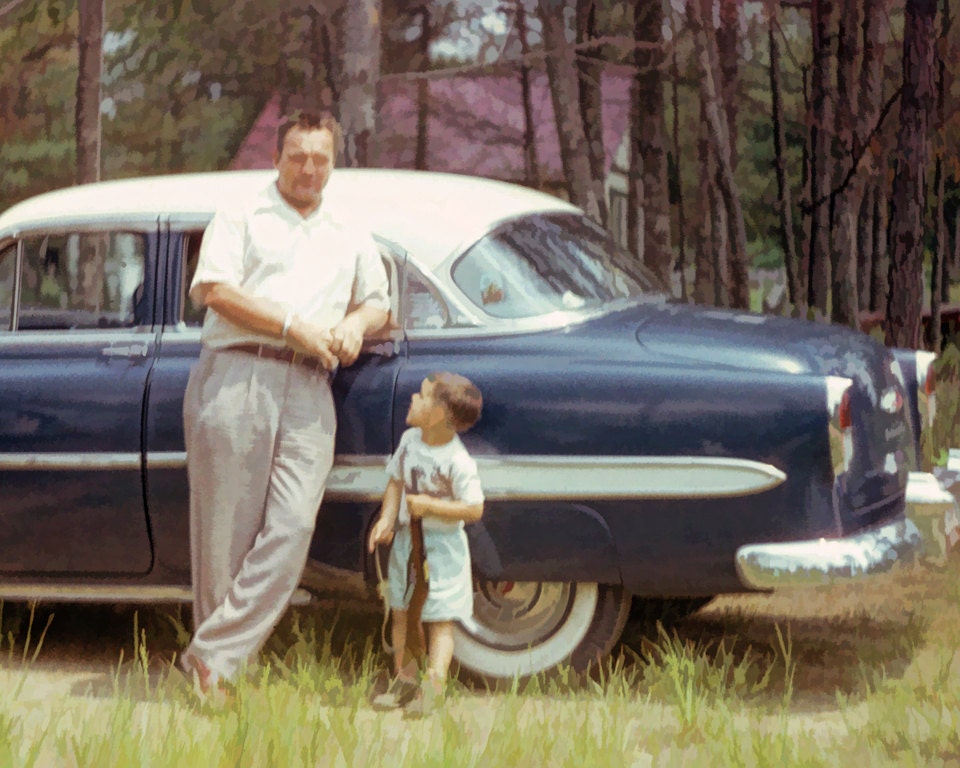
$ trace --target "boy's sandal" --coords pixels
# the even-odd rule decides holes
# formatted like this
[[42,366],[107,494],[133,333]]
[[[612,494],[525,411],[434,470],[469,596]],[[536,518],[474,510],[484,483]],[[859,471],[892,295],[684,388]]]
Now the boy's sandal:
[[419,719],[429,715],[439,708],[443,695],[443,687],[428,678],[417,689],[413,697],[403,709],[403,719]]
[[416,681],[411,679],[394,678],[385,691],[378,693],[374,690],[375,695],[371,698],[371,706],[377,711],[386,711],[400,708],[406,706],[417,694],[419,687]]

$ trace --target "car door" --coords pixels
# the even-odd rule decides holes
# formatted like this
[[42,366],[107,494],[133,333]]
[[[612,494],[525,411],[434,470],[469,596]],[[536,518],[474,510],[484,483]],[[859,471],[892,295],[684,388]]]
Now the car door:
[[141,426],[144,392],[153,357],[153,295],[156,231],[84,230],[26,235],[0,253],[0,544],[0,573],[17,577],[145,573],[151,568],[151,546],[141,479]]
[[[169,584],[189,584],[189,502],[182,418],[182,400],[189,373],[199,353],[204,309],[193,306],[187,297],[203,234],[199,228],[179,232],[172,228],[167,247],[163,333],[150,385],[146,422],[147,448],[147,491],[156,548],[155,577]],[[383,467],[393,448],[391,429],[395,383],[404,358],[400,329],[388,327],[366,342],[356,364],[338,371],[332,384],[338,420],[335,464],[317,520],[317,527],[310,556],[313,561],[342,570],[360,572],[363,567],[363,538],[369,518],[379,505],[385,485]],[[393,243],[378,242],[390,280],[393,317],[397,317],[398,277],[405,255]]]

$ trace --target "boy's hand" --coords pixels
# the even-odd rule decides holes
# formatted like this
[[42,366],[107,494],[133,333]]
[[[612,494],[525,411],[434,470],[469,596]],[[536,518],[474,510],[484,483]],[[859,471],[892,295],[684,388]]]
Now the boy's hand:
[[388,522],[381,517],[375,523],[370,532],[368,540],[368,552],[373,553],[377,544],[388,544],[392,541],[394,533],[393,525]]
[[425,494],[408,494],[406,497],[407,510],[412,518],[419,519],[429,515],[429,509],[428,505],[431,497]]

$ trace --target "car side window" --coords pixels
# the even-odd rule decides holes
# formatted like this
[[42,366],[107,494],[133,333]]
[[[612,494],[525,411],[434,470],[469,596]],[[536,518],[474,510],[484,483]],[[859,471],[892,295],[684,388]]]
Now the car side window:
[[122,328],[135,326],[144,319],[140,317],[143,294],[146,241],[144,235],[125,232],[95,232],[38,236],[25,239],[21,279],[20,300],[17,324],[18,330],[87,329]]
[[0,255],[0,334],[9,331],[11,327],[12,311],[14,294],[16,258],[16,245],[7,248]]
[[447,327],[451,324],[449,310],[435,289],[421,276],[417,270],[408,264],[406,269],[403,307],[404,329],[408,331],[434,329]]

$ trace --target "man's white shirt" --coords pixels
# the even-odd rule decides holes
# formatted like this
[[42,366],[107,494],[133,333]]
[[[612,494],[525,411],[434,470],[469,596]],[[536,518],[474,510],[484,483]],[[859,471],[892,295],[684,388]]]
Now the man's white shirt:
[[[379,251],[369,232],[357,224],[333,213],[325,202],[309,216],[303,217],[285,202],[273,181],[243,207],[218,210],[204,234],[197,267],[190,289],[191,298],[195,300],[197,287],[203,283],[223,283],[243,288],[252,294],[275,302],[306,320],[330,329],[341,321],[350,309],[363,303],[389,310],[388,282]],[[204,344],[216,348],[245,343],[278,344],[276,339],[240,328],[211,310],[207,312],[202,335]]]

